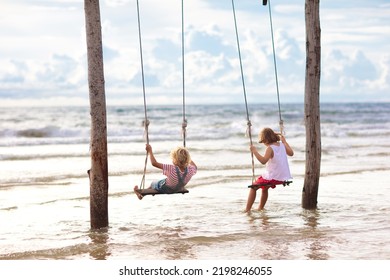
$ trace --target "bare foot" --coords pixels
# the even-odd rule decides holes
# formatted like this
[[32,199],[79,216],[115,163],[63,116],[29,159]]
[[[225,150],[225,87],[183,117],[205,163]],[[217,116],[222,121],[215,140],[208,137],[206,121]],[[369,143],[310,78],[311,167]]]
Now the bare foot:
[[140,201],[143,197],[143,196],[139,191],[139,190],[138,186],[135,186],[134,188],[134,192],[137,196],[139,200],[140,198]]

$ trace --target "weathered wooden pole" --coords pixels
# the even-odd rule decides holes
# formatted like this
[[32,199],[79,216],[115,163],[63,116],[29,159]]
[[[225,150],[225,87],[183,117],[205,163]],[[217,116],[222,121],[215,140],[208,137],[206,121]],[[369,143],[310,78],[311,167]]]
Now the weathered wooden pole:
[[321,152],[320,112],[320,85],[321,51],[321,34],[319,12],[320,0],[305,0],[305,7],[306,35],[306,66],[305,89],[305,116],[306,138],[306,158],[305,175],[302,196],[302,207],[306,209],[315,209],[317,206],[317,200],[320,174]]
[[91,163],[91,168],[88,172],[90,183],[90,208],[91,228],[96,229],[103,228],[108,226],[108,175],[107,142],[106,109],[103,61],[102,40],[99,0],[84,0],[84,4],[86,25],[87,52],[88,60],[88,76],[90,105],[91,123],[91,136],[90,141]]

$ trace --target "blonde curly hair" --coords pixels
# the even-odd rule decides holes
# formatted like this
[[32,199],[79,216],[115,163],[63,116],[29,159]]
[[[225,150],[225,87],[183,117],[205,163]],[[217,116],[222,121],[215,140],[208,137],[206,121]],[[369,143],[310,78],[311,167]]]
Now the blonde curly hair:
[[172,159],[173,164],[183,169],[187,167],[190,163],[191,161],[191,157],[188,150],[184,147],[177,147],[171,151],[170,155]]

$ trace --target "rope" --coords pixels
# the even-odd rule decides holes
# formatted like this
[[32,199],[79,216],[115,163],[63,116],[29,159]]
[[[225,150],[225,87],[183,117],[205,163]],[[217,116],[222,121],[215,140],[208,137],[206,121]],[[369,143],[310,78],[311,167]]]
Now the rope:
[[[144,119],[143,123],[144,129],[144,137],[146,140],[146,144],[149,144],[149,137],[148,128],[150,123],[148,119],[147,112],[147,107],[145,85],[145,81],[142,45],[141,26],[140,15],[139,0],[136,1],[137,7],[138,33],[139,37],[140,61],[141,65],[142,83],[143,92],[144,114]],[[182,0],[182,12],[181,10],[182,18],[182,82],[183,116],[182,128],[183,146],[186,147],[186,130],[187,124],[185,108],[185,77],[184,73],[185,69],[184,58],[184,0]],[[145,162],[144,165],[143,174],[140,185],[140,189],[145,189],[145,183],[146,171],[148,159],[148,152],[146,152]]]
[[[139,2],[138,0],[136,1],[137,5],[137,9],[138,29],[139,41],[140,57],[142,80],[143,93],[144,113],[144,119],[143,123],[144,129],[144,136],[146,140],[146,144],[149,144],[149,137],[148,128],[150,123],[148,119],[147,112],[146,97],[145,86],[144,67],[143,58],[142,45],[141,28],[140,15]],[[146,152],[145,162],[144,167],[143,174],[140,185],[140,189],[143,189],[145,186],[145,180],[146,170],[148,159],[148,152]]]
[[[275,52],[275,48],[273,30],[272,18],[271,7],[271,1],[269,0],[268,8],[269,12],[269,17],[271,33],[272,44],[273,52],[274,68],[275,76],[275,80],[277,92],[278,107],[279,113],[279,122],[280,130],[281,134],[284,134],[284,129],[282,117],[281,112],[280,98],[279,89],[278,76],[277,69],[277,65]],[[267,4],[267,1],[263,1],[263,5]]]
[[[236,36],[239,60],[240,63],[241,77],[243,89],[245,104],[246,108],[247,124],[247,131],[246,133],[250,140],[250,145],[253,145],[251,131],[251,123],[249,115],[248,103],[247,100],[245,84],[244,75],[243,71],[241,54],[240,47],[238,31],[237,24],[235,9],[234,0],[232,0],[232,6],[234,21]],[[255,178],[254,163],[254,156],[252,152],[251,151],[252,169],[252,182],[253,182]]]
[[182,130],[183,146],[186,147],[186,130],[187,124],[185,108],[185,60],[184,41],[184,0],[182,0],[181,5],[182,29],[182,78],[182,99],[183,115]]

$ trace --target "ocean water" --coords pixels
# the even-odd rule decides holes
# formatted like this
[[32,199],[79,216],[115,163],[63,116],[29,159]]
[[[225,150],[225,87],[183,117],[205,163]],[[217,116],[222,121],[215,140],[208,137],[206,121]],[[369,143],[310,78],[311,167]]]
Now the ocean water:
[[[294,179],[292,185],[271,190],[265,211],[256,211],[259,196],[250,214],[244,212],[252,171],[245,107],[241,105],[190,105],[185,109],[188,123],[186,144],[198,166],[198,172],[188,185],[189,194],[147,196],[140,202],[131,190],[141,182],[145,158],[145,142],[143,126],[144,111],[142,106],[112,107],[107,108],[109,187],[109,227],[96,231],[90,230],[89,204],[89,183],[87,171],[90,167],[89,140],[90,122],[89,107],[0,108],[0,260],[49,259],[78,259],[213,260],[257,259],[276,260],[390,260],[390,141],[390,103],[355,104],[321,104],[322,161],[318,201],[318,209],[309,211],[301,208],[301,199],[305,168],[305,133],[303,104],[282,104],[282,116],[285,124],[286,138],[295,151],[294,157],[288,159]],[[149,138],[157,159],[161,162],[170,162],[169,151],[181,143],[182,106],[148,106]],[[266,126],[278,129],[278,112],[275,104],[253,104],[249,108],[253,140],[262,152],[265,148],[257,143],[257,133]],[[162,178],[159,170],[147,165],[146,183]],[[256,176],[260,175],[265,168],[258,162],[254,162]]]

